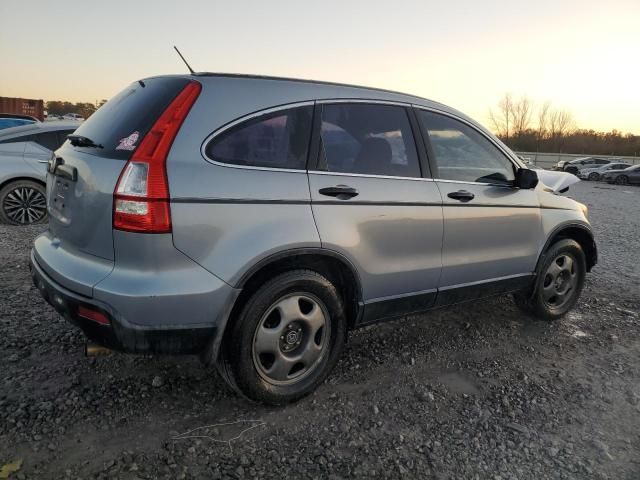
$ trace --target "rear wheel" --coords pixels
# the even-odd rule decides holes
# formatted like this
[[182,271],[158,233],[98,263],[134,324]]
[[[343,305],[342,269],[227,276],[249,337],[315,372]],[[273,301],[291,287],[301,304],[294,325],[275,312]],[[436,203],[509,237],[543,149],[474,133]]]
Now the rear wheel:
[[616,178],[615,182],[616,184],[621,185],[627,185],[628,183],[628,177],[625,175],[620,175]]
[[598,181],[599,179],[599,174],[595,172],[589,173],[588,180],[593,181]]
[[36,182],[28,180],[19,180],[5,185],[0,191],[0,222],[15,225],[25,225],[44,222],[47,217],[46,195],[44,186]]
[[562,239],[553,244],[544,255],[536,273],[536,280],[532,291],[518,293],[514,295],[515,302],[521,309],[539,318],[547,320],[555,320],[566,314],[576,303],[582,290],[586,274],[586,260],[583,250],[577,242],[570,239]]
[[324,277],[315,272],[307,270],[297,270],[282,274],[266,283],[254,293],[242,310],[223,346],[223,361],[232,385],[250,399],[271,404],[281,404],[297,400],[314,390],[326,377],[337,361],[345,339],[346,323],[342,303],[334,286]]

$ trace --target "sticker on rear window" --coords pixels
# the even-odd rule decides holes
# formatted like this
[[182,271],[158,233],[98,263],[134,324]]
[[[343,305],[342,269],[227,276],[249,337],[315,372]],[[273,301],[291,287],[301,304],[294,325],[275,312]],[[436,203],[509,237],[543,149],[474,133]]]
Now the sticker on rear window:
[[131,151],[135,149],[137,145],[135,145],[139,138],[139,132],[135,131],[127,137],[120,139],[119,144],[114,150],[126,150]]

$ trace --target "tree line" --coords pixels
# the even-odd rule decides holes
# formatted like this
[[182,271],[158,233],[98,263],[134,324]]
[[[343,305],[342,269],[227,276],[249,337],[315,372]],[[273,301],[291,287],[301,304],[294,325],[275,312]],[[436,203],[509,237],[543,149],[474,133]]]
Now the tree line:
[[601,132],[590,129],[582,129],[577,126],[574,118],[570,111],[554,108],[549,101],[537,105],[525,96],[515,98],[507,92],[500,100],[495,108],[489,110],[489,119],[497,136],[511,148],[516,151],[611,155],[628,156],[640,156],[640,136],[629,133],[624,134],[616,129],[609,132]]
[[70,113],[75,113],[80,115],[86,119],[92,114],[107,101],[103,100],[96,104],[79,102],[73,103],[66,101],[47,101],[46,104],[47,115],[57,115],[61,116]]

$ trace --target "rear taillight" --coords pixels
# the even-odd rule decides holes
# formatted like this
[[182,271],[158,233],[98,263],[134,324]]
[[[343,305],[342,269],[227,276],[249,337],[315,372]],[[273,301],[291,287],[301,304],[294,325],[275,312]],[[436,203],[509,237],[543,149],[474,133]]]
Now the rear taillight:
[[139,145],[121,173],[114,192],[113,227],[120,230],[145,233],[171,233],[170,201],[166,167],[166,161],[168,153],[180,127],[201,91],[201,84],[192,80],[172,102],[161,115]]

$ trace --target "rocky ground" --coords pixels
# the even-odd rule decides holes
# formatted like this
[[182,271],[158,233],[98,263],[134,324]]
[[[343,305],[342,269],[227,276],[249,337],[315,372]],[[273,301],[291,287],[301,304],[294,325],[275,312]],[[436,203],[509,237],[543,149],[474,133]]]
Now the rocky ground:
[[124,479],[181,478],[426,478],[529,479],[560,478],[638,479],[640,468],[640,189],[584,182],[572,188],[570,195],[588,205],[600,248],[600,263],[590,276],[578,308],[561,321],[552,324],[531,320],[517,311],[508,296],[443,310],[353,332],[341,361],[326,383],[308,398],[285,408],[263,407],[240,399],[225,386],[214,370],[202,367],[194,357],[140,357],[117,354],[91,359],[83,357],[84,336],[57,316],[31,285],[26,261],[32,240],[44,227],[0,227],[0,467],[14,461],[18,470],[9,478],[120,478]]

